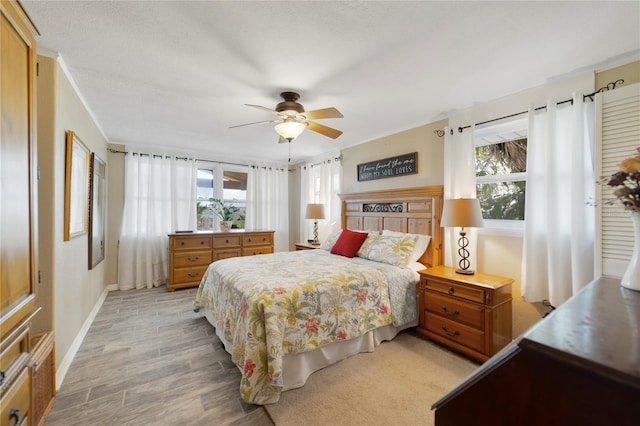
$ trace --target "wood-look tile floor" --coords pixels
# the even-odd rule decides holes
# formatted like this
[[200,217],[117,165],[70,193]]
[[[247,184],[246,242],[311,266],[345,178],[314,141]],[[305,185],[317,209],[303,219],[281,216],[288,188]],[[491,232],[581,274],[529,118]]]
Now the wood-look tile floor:
[[192,310],[196,289],[185,289],[169,293],[164,286],[152,289],[109,292],[77,353],[58,392],[56,401],[45,423],[49,426],[62,425],[245,425],[272,426],[272,422],[263,407],[248,404],[241,400],[239,393],[240,372],[233,363],[207,320]]

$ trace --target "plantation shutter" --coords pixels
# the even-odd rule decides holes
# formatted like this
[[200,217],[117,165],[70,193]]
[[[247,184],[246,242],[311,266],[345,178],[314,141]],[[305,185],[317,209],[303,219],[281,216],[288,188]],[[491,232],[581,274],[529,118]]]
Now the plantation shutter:
[[[626,87],[604,92],[596,98],[596,135],[599,136],[596,149],[597,157],[596,169],[599,176],[608,177],[619,170],[618,164],[624,159],[633,156],[640,145],[640,82]],[[596,249],[602,262],[596,265],[596,276],[603,275],[617,277],[622,277],[631,257],[634,244],[633,225],[628,213],[613,193],[615,189],[605,184],[599,185],[598,204],[598,225],[596,237]]]

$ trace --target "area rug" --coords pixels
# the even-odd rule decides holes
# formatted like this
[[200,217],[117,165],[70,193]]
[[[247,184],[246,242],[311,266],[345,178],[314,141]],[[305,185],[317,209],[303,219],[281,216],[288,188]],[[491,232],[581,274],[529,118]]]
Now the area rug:
[[276,426],[313,425],[433,425],[434,415],[430,408],[432,404],[442,397],[476,369],[479,365],[410,332],[403,332],[392,341],[383,343],[372,353],[359,354],[311,375],[304,387],[284,392],[278,403],[264,406]]

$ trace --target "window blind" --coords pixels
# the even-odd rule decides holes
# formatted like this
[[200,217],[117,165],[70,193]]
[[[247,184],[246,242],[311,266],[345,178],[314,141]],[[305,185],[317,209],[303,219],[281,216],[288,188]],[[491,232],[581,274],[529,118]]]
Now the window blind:
[[[599,137],[596,149],[598,161],[597,168],[599,176],[607,177],[620,170],[618,164],[624,159],[634,155],[636,149],[640,144],[640,84],[634,84],[629,86],[602,93],[596,100],[597,122],[599,128],[596,133]],[[596,270],[597,275],[605,275],[617,277],[622,276],[631,257],[634,245],[633,225],[628,213],[613,193],[615,189],[605,184],[600,185],[597,203],[598,209],[597,249],[601,258],[600,271]]]

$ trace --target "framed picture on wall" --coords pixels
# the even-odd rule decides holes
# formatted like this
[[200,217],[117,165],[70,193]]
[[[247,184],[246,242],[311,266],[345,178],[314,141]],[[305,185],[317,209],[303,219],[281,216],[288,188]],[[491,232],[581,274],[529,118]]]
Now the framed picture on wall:
[[105,247],[104,241],[105,235],[105,217],[106,195],[106,165],[95,153],[91,153],[90,162],[89,208],[89,230],[88,245],[89,261],[88,266],[91,270],[104,259]]
[[86,146],[81,140],[73,131],[68,130],[66,136],[65,191],[64,220],[64,242],[70,239],[88,232],[88,209],[90,152]]

